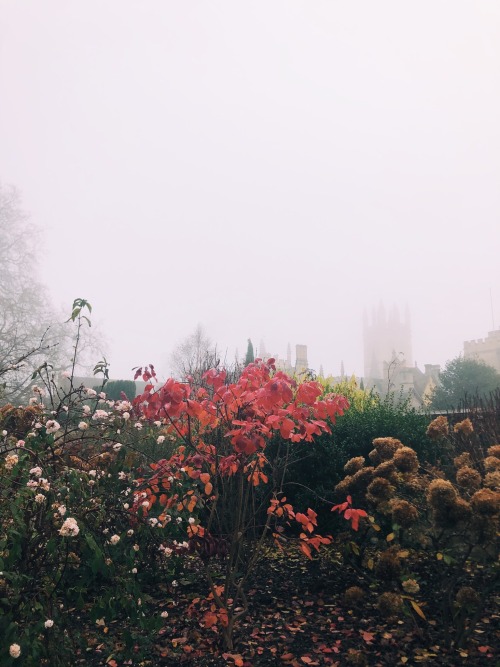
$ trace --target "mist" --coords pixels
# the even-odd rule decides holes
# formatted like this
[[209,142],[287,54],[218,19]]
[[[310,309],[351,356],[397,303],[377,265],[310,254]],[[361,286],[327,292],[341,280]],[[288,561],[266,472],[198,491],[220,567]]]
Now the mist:
[[363,374],[363,314],[383,306],[410,313],[413,364],[441,364],[463,352],[464,341],[483,337],[500,324],[500,124],[500,5],[494,0],[475,3],[453,0],[413,4],[393,1],[340,3],[328,1],[181,2],[116,0],[79,2],[3,0],[0,6],[0,181],[18,186],[32,223],[44,231],[38,257],[41,277],[55,304],[69,312],[74,297],[86,298],[109,345],[110,376],[131,379],[131,367],[151,362],[167,375],[172,351],[201,324],[224,358],[244,357],[248,338],[285,358],[288,343],[307,345],[309,367],[331,373]]

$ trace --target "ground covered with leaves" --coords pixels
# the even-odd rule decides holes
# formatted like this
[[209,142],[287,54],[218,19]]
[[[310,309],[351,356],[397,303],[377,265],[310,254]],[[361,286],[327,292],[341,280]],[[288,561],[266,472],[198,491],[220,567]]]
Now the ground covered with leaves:
[[[491,596],[467,642],[460,648],[449,647],[439,620],[439,601],[432,597],[432,571],[419,572],[423,585],[427,584],[429,593],[423,604],[425,620],[408,610],[389,618],[382,616],[376,602],[379,591],[376,583],[361,582],[354,570],[344,567],[340,554],[334,546],[312,562],[307,562],[297,553],[286,556],[272,547],[256,569],[249,593],[250,612],[242,620],[235,634],[235,649],[225,653],[218,630],[204,628],[200,622],[200,611],[205,603],[206,585],[194,561],[190,573],[174,585],[157,586],[143,597],[148,613],[164,614],[164,624],[155,636],[144,636],[141,642],[135,629],[127,628],[126,621],[86,627],[87,648],[75,656],[75,664],[107,665],[147,665],[219,667],[225,665],[270,667],[275,665],[296,667],[310,665],[340,667],[344,665],[367,665],[371,666],[431,664],[445,666],[498,664],[500,639],[498,597]],[[347,604],[343,596],[347,587],[361,585],[367,593],[357,604]],[[127,647],[126,637],[132,635],[137,644]]]

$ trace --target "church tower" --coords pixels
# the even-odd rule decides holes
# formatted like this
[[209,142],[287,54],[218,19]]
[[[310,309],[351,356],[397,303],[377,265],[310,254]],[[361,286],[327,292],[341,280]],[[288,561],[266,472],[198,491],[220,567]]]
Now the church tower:
[[381,301],[377,309],[373,308],[370,319],[365,311],[363,317],[364,361],[364,379],[384,379],[389,365],[394,359],[400,359],[405,367],[413,366],[411,339],[410,313],[406,306],[404,319],[400,317],[399,309],[395,305],[388,313]]

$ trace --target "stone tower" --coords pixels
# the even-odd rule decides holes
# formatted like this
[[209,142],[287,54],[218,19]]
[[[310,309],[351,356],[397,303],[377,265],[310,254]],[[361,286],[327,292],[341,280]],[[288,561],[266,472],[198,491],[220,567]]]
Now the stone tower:
[[295,370],[296,374],[302,373],[308,369],[307,346],[298,344],[296,346],[296,359]]
[[411,339],[410,313],[406,306],[404,318],[400,317],[399,309],[395,306],[388,313],[381,301],[378,308],[373,310],[370,319],[365,311],[363,318],[364,357],[364,378],[369,379],[384,379],[387,373],[387,367],[393,360],[398,359],[407,367],[413,366]]

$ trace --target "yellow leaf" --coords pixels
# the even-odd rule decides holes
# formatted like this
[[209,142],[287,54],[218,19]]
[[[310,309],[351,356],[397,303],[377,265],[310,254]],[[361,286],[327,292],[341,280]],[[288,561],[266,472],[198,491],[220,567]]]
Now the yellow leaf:
[[387,535],[386,540],[388,542],[390,542],[394,540],[395,538],[395,534],[393,533],[391,533]]
[[371,557],[367,562],[367,567],[371,570],[373,570],[374,566],[374,561]]
[[414,600],[410,600],[410,602],[412,606],[415,611],[422,619],[426,620],[425,614],[424,613],[421,608]]
[[407,550],[403,550],[398,552],[398,556],[401,558],[405,558],[409,556],[410,554],[411,553]]
[[437,560],[439,560],[439,561],[443,559],[443,554],[441,553],[437,553],[436,556]]
[[408,658],[406,656],[402,656],[401,658],[401,662],[404,664],[406,664],[408,662]]
[[381,530],[380,526],[374,523],[373,525],[372,523],[372,528],[377,532]]

